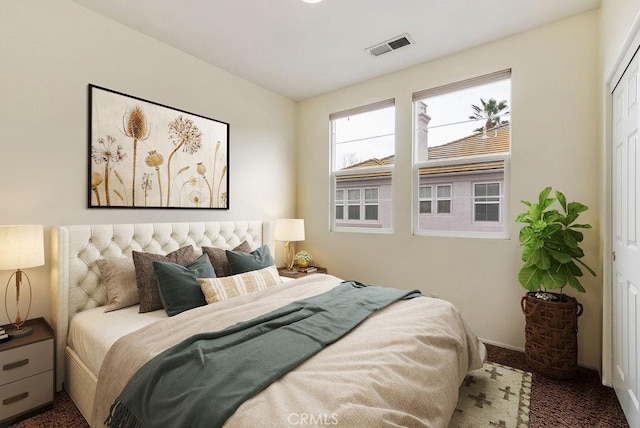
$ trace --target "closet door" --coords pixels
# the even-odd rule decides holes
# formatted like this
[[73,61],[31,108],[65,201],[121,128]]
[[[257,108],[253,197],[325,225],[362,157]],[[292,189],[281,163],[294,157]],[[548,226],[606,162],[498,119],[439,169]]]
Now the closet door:
[[613,382],[616,393],[631,427],[640,427],[640,367],[638,359],[640,352],[640,252],[638,245],[640,226],[639,215],[640,173],[639,169],[640,149],[638,145],[639,105],[639,59],[636,53],[612,93],[612,144],[611,148],[612,194],[612,276],[612,306],[611,311],[613,319]]

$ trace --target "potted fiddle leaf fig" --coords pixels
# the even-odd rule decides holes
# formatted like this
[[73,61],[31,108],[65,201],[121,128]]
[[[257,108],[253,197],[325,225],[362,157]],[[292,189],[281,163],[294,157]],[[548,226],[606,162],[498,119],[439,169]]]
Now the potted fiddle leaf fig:
[[517,216],[516,221],[525,224],[519,232],[519,241],[522,248],[522,259],[524,263],[518,274],[519,283],[529,292],[520,301],[526,320],[525,333],[526,337],[525,352],[527,361],[535,371],[554,378],[563,379],[573,377],[577,371],[577,319],[582,313],[582,305],[574,298],[563,293],[564,287],[568,285],[579,292],[586,292],[579,280],[583,275],[583,269],[595,277],[595,273],[582,259],[585,255],[580,246],[584,238],[582,230],[592,228],[589,224],[577,223],[580,213],[587,211],[588,207],[578,202],[567,202],[565,195],[558,191],[554,192],[555,197],[550,197],[553,188],[547,186],[539,195],[537,202],[522,201],[529,209]]

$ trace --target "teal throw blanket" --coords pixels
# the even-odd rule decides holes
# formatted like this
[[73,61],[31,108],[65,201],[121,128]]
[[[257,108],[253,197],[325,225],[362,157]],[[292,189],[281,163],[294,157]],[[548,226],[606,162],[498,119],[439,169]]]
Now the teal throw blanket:
[[149,361],[132,377],[123,391],[113,404],[105,424],[110,427],[220,427],[242,403],[266,388],[273,382],[327,346],[344,336],[374,312],[398,300],[421,296],[419,292],[367,285],[347,280],[326,293],[292,303],[262,316],[232,326],[220,331],[197,334],[170,348]]

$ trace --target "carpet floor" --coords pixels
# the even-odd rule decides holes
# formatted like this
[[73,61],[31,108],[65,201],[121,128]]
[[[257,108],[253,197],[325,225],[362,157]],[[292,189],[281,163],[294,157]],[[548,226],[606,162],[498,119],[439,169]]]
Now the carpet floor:
[[[580,368],[576,378],[566,381],[555,380],[533,373],[529,428],[629,428],[613,389],[602,386],[598,373],[592,370]],[[89,426],[66,393],[62,392],[56,394],[53,409],[32,417],[12,426],[18,428],[44,427],[49,428],[84,428]],[[513,367],[521,370],[533,372],[528,366],[523,353],[494,346],[487,345],[489,361]]]

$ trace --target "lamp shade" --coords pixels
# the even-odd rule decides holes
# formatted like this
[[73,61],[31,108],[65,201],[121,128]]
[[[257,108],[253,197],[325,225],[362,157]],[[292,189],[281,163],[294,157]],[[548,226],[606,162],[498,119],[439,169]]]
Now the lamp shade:
[[44,265],[44,250],[43,229],[43,225],[8,225],[6,226],[0,226],[0,270],[14,270]]
[[305,241],[304,219],[276,219],[275,224],[274,239],[280,241]]

